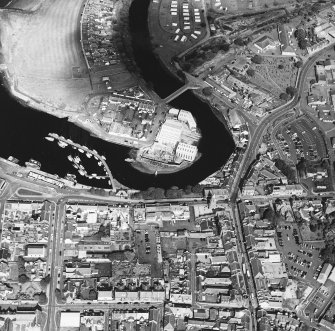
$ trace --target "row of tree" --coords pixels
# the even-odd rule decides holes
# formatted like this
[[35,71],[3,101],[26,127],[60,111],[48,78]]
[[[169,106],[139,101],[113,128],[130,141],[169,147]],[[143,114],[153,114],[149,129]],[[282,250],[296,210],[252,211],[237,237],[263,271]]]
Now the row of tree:
[[146,190],[139,192],[135,193],[132,197],[136,199],[151,200],[158,200],[167,198],[169,199],[173,199],[182,198],[186,195],[190,195],[192,194],[196,196],[200,196],[202,195],[203,187],[198,184],[194,186],[190,185],[183,189],[177,188],[179,187],[174,186],[169,189],[167,189],[151,187]]

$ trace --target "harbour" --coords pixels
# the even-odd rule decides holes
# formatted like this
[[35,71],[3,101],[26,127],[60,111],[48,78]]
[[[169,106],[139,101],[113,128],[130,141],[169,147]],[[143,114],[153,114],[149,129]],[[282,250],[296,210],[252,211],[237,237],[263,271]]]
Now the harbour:
[[[171,102],[171,106],[178,109],[184,109],[191,112],[199,126],[201,137],[198,146],[198,150],[201,155],[193,164],[179,171],[167,174],[156,172],[146,173],[135,168],[133,162],[127,162],[126,159],[132,159],[133,149],[108,142],[90,135],[90,132],[72,123],[68,122],[67,118],[59,118],[33,109],[21,103],[9,94],[3,85],[0,89],[0,99],[3,106],[2,119],[0,125],[0,139],[4,142],[0,149],[0,156],[4,158],[12,156],[18,159],[21,166],[30,159],[38,160],[41,164],[41,170],[51,174],[55,174],[62,178],[76,171],[72,163],[66,158],[70,154],[68,146],[63,148],[44,139],[51,132],[96,151],[101,155],[105,155],[106,161],[115,181],[126,187],[137,189],[145,189],[149,187],[156,187],[169,188],[173,186],[183,187],[196,184],[220,168],[229,157],[235,146],[230,134],[214,114],[209,106],[200,100],[190,91],[185,92],[180,96]],[[143,2],[134,0],[129,16],[133,39],[140,43],[134,47],[134,54],[138,65],[141,69],[145,81],[152,82],[154,90],[161,98],[165,98],[181,86],[180,82],[166,71],[154,56],[150,47],[146,47],[149,37],[146,24],[148,1]],[[107,180],[86,177],[79,174],[76,179],[79,184],[101,188],[110,188]],[[95,157],[85,158],[85,168],[88,174],[99,174],[99,166]]]
[[58,146],[62,148],[70,146],[75,150],[82,154],[89,159],[93,156],[97,162],[98,166],[104,168],[105,175],[97,175],[96,173],[88,174],[88,173],[82,164],[81,158],[78,155],[74,157],[70,154],[67,157],[74,167],[80,175],[89,179],[108,179],[108,183],[112,188],[114,192],[116,189],[113,176],[106,161],[106,157],[99,154],[96,150],[92,150],[85,146],[74,142],[70,139],[67,139],[55,133],[49,133],[45,138],[46,140],[51,141],[57,141]]

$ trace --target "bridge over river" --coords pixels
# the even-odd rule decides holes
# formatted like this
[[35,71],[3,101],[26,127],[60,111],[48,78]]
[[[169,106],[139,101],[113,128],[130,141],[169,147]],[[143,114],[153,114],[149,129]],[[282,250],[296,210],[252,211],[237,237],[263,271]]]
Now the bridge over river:
[[165,98],[163,100],[164,103],[169,103],[176,98],[186,91],[191,89],[195,90],[203,88],[208,86],[204,81],[191,75],[187,73],[185,73],[186,78],[185,79],[186,83],[177,90]]

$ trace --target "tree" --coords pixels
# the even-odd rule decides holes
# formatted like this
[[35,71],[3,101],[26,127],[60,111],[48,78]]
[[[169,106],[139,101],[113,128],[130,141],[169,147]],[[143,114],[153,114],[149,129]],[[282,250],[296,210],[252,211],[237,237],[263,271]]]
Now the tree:
[[285,93],[281,93],[279,97],[280,97],[281,100],[288,101],[290,99],[289,95]]
[[251,68],[249,68],[246,72],[248,76],[253,77],[255,74],[255,70]]
[[320,3],[316,3],[314,4],[313,4],[311,9],[312,9],[313,12],[319,12],[321,8],[321,4]]
[[39,304],[43,304],[42,305],[47,303],[47,297],[45,292],[41,292],[39,295],[39,299],[38,300]]
[[301,68],[303,64],[303,62],[301,61],[297,61],[295,64],[295,65],[297,68]]
[[255,56],[251,58],[251,61],[256,64],[260,64],[264,61],[263,60],[262,56],[261,56],[257,54]]
[[295,172],[293,168],[285,163],[286,162],[280,159],[276,159],[275,161],[275,165],[287,178],[289,183],[295,183],[296,179]]
[[29,281],[30,280],[29,278],[26,274],[22,274],[20,275],[19,275],[18,279],[21,284],[23,284]]
[[203,188],[200,184],[196,184],[196,185],[192,187],[192,192],[195,193],[201,193],[203,192]]
[[62,294],[60,289],[56,288],[55,291],[56,300],[59,302],[63,301],[62,300]]
[[18,272],[19,274],[23,274],[26,273],[25,265],[25,261],[23,257],[21,256],[19,256],[18,259],[17,263],[18,265]]
[[184,189],[184,193],[187,194],[191,194],[192,192],[192,186],[190,185],[186,186]]
[[186,62],[182,63],[182,68],[187,72],[189,72],[191,68],[191,64],[189,62]]
[[293,95],[295,95],[297,91],[295,87],[290,86],[286,88],[286,92],[289,96],[290,95],[291,98],[295,96]]
[[202,91],[205,96],[211,96],[213,92],[211,87],[209,86],[204,88],[203,87]]
[[220,49],[226,52],[228,52],[230,48],[230,45],[228,43],[224,43],[218,47],[220,48]]
[[149,199],[147,200],[154,199],[164,199],[165,197],[165,190],[161,188],[157,188],[151,187],[145,191],[141,192],[141,195],[143,199]]
[[278,67],[278,68],[282,70],[284,67],[284,65],[283,64],[279,64]]
[[97,298],[97,293],[94,289],[90,289],[89,294],[89,300],[96,300]]
[[173,187],[172,187],[166,191],[166,197],[170,199],[174,199],[181,198],[183,193],[184,192],[177,187],[175,186]]
[[311,79],[310,81],[310,85],[312,85],[316,83],[316,80],[315,79]]
[[235,39],[234,42],[236,45],[240,46],[244,46],[245,45],[244,40],[240,37],[239,37]]
[[303,50],[305,50],[307,47],[307,40],[303,39],[305,40],[302,40],[298,42],[298,46]]
[[40,284],[42,288],[46,288],[48,284],[49,284],[51,279],[50,275],[49,275],[45,276],[45,277],[41,279]]
[[302,39],[303,41],[306,37],[306,33],[304,29],[303,28],[300,28],[296,29],[296,30],[294,34],[298,41],[299,43]]

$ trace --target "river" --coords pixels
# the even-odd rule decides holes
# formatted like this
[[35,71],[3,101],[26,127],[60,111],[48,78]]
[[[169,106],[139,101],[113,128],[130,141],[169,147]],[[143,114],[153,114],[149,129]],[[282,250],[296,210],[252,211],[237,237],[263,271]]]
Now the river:
[[[72,148],[68,147],[64,149],[60,148],[55,142],[49,142],[43,138],[49,133],[53,132],[93,149],[106,156],[108,164],[116,180],[129,188],[144,189],[153,186],[167,188],[173,186],[184,187],[189,184],[194,185],[214,172],[227,161],[234,148],[233,140],[223,124],[215,117],[209,106],[198,99],[190,92],[186,92],[172,102],[171,106],[188,110],[194,115],[203,137],[198,146],[202,156],[198,161],[188,168],[176,173],[156,176],[140,172],[125,161],[129,154],[129,148],[109,143],[90,136],[86,131],[63,119],[59,119],[47,114],[27,108],[18,102],[9,95],[3,85],[0,89],[0,107],[1,111],[0,132],[0,156],[6,158],[11,155],[19,159],[21,164],[32,158],[41,162],[43,171],[63,177],[68,173],[77,173],[66,156],[70,154],[74,155]],[[130,26],[132,34],[135,59],[143,74],[144,79],[152,84],[156,93],[163,98],[181,86],[180,82],[166,71],[151,52],[147,24],[147,11],[150,0],[134,0],[130,10]],[[108,187],[107,181],[90,180],[77,174],[78,183],[97,187]],[[88,159],[84,156],[83,163],[88,172],[100,174],[101,170],[93,159]]]

